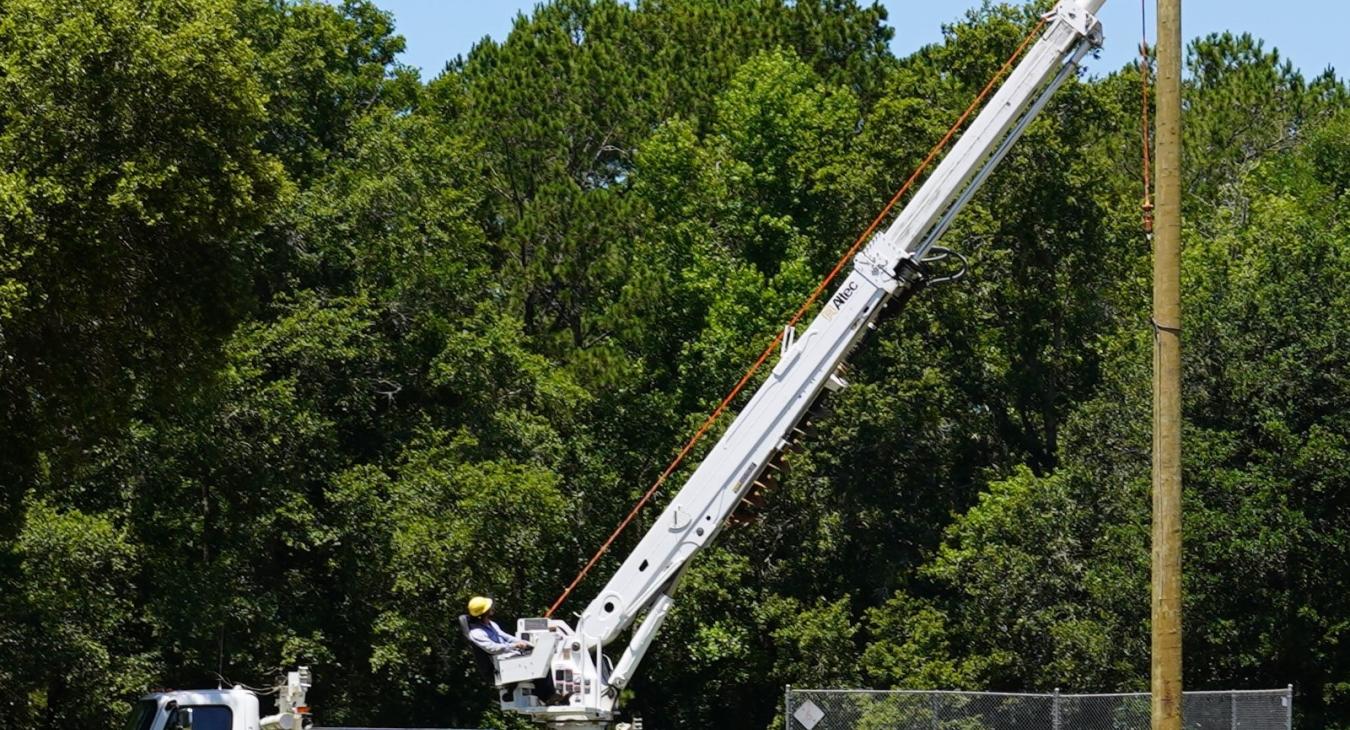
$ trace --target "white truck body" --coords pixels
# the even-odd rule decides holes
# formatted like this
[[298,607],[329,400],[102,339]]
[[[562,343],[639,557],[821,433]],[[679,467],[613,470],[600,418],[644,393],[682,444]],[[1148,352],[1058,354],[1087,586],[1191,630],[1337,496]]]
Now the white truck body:
[[123,730],[168,730],[176,709],[192,709],[194,718],[191,730],[260,730],[260,705],[256,694],[240,687],[231,689],[178,691],[151,694],[139,699]]
[[277,696],[277,714],[261,716],[260,702],[254,691],[239,685],[229,689],[170,691],[151,693],[137,700],[122,730],[303,730],[309,726],[308,710],[305,697],[311,685],[311,676],[307,667],[301,667],[296,671],[292,671],[272,690]]

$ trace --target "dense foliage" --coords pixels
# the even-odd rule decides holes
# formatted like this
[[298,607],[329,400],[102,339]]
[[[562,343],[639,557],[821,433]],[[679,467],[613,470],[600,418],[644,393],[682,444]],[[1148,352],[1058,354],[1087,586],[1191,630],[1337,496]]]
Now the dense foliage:
[[[141,690],[234,680],[263,685],[284,663],[309,662],[319,680],[311,699],[325,724],[505,727],[451,623],[470,594],[494,594],[507,616],[540,612],[1028,29],[1038,7],[986,6],[947,28],[944,43],[895,59],[883,10],[848,0],[555,0],[520,18],[504,42],[484,41],[427,83],[398,62],[394,20],[366,0],[0,0],[0,726],[108,728]],[[733,529],[694,565],[677,608],[629,694],[650,727],[768,727],[786,685],[1113,691],[1148,687],[1149,246],[1139,227],[1138,70],[1076,80],[1057,96],[945,239],[972,261],[966,281],[928,291],[867,341],[852,362],[852,378],[753,524]],[[1222,35],[1191,43],[1187,86],[1185,668],[1188,689],[1295,686],[1302,726],[1350,729],[1350,192],[1350,92],[1331,72],[1309,79],[1251,37]]]

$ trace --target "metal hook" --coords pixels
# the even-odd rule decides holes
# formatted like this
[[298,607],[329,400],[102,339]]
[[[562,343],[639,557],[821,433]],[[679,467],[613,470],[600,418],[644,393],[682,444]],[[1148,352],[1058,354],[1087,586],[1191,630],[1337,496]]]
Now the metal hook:
[[950,257],[956,257],[960,262],[961,266],[956,272],[947,276],[929,279],[926,283],[930,285],[952,282],[964,278],[970,268],[968,259],[958,252],[944,247],[934,246],[930,249],[931,254],[920,261],[925,265],[943,261]]

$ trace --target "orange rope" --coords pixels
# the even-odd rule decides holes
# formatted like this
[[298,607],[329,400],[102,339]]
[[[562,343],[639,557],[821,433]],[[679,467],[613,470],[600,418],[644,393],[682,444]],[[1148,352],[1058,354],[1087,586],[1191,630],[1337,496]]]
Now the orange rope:
[[[1018,47],[933,148],[862,234],[855,241],[789,320],[784,329],[794,326],[808,311],[886,217],[901,198],[927,169],[992,90],[996,84],[1009,70],[1047,23],[1043,17],[1035,28],[1031,30]],[[563,592],[545,613],[549,618],[568,597],[681,463],[748,383],[782,340],[784,333],[780,330],[756,360],[707,418],[692,437]]]
[[1142,91],[1141,118],[1143,197],[1142,201],[1143,225],[1146,234],[1153,234],[1153,213],[1154,207],[1151,195],[1151,151],[1149,105],[1149,48],[1147,40],[1147,29],[1146,0],[1141,0],[1141,27],[1140,60],[1139,65]]

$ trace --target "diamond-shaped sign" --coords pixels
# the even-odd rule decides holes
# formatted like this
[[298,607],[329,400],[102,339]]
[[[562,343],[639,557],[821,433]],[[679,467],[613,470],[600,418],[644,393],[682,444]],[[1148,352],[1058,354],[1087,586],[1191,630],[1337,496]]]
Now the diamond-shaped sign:
[[824,713],[816,704],[809,700],[807,700],[793,713],[793,717],[807,730],[811,730],[824,718]]

